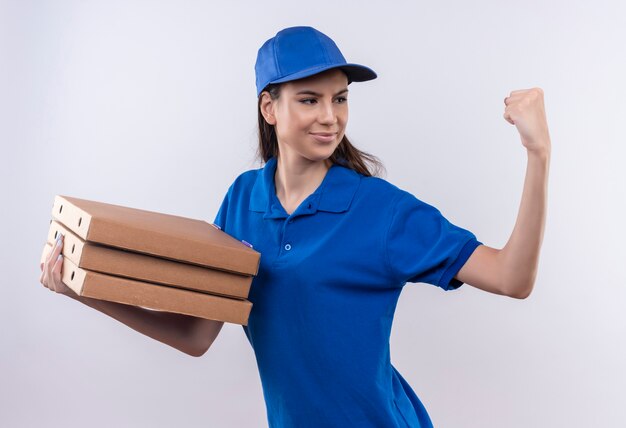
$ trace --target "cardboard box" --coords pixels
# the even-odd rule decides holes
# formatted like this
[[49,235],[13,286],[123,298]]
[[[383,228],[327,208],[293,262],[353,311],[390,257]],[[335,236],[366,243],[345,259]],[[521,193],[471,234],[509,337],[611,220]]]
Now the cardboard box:
[[[253,304],[247,300],[230,298],[171,287],[103,274],[83,269],[77,266],[67,257],[63,257],[62,276],[62,281],[78,295],[103,300],[110,301],[162,311],[179,313],[214,320],[246,325]],[[41,262],[45,260],[53,248],[51,244],[46,244],[42,253]]]
[[52,211],[52,217],[85,241],[101,244],[131,251],[246,275],[257,275],[261,254],[211,224],[204,221],[183,217],[65,196],[56,195]]
[[243,275],[175,261],[86,242],[55,220],[51,220],[47,238],[49,244],[54,245],[60,232],[64,236],[62,253],[78,267],[88,270],[101,273],[165,285],[222,295],[229,297],[247,298],[253,277],[249,275]]

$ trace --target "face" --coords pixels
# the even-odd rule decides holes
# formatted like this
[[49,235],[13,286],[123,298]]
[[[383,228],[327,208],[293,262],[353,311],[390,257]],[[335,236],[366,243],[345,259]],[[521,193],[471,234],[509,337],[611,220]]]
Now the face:
[[282,84],[279,98],[272,101],[268,93],[262,94],[261,110],[268,123],[274,125],[279,146],[280,155],[298,161],[307,160],[312,162],[323,161],[331,156],[344,136],[348,117],[348,106],[347,102],[348,88],[348,80],[345,74],[339,69],[333,69],[306,78],[288,82]]

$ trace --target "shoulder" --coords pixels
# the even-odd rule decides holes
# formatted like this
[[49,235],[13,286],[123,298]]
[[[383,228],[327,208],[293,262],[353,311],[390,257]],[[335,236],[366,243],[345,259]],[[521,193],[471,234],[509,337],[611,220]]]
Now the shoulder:
[[388,225],[396,217],[396,213],[400,210],[410,209],[411,205],[418,205],[419,201],[412,194],[398,186],[383,178],[372,176],[367,176],[354,172],[354,175],[359,177],[358,181],[358,185],[351,204],[352,208],[352,215],[364,218],[367,222],[381,225]]
[[359,189],[356,196],[357,204],[372,213],[376,212],[380,213],[385,221],[390,221],[405,217],[409,215],[428,216],[436,216],[440,214],[439,208],[425,201],[408,190],[398,186],[380,177],[361,176]]
[[380,204],[394,204],[401,198],[417,198],[406,190],[401,188],[385,179],[378,177],[370,177],[361,175],[361,183],[359,187],[359,192],[363,198],[374,199]]
[[249,169],[240,173],[233,181],[229,187],[228,191],[231,195],[236,194],[250,192],[263,170],[263,167],[259,167],[261,168]]
[[257,179],[263,168],[256,168],[247,170],[238,174],[228,188],[215,220],[214,223],[218,225],[225,231],[233,231],[234,224],[228,222],[227,217],[232,219],[248,211],[250,204]]

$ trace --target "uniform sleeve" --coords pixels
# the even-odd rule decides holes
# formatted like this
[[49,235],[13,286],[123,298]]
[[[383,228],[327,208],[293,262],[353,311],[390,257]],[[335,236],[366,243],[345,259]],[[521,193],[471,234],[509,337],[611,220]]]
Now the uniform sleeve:
[[400,284],[422,282],[438,286],[445,290],[453,290],[458,288],[464,283],[453,278],[477,247],[482,244],[473,233],[450,222],[434,207],[418,199],[408,192],[404,192],[396,199],[391,212],[391,216],[385,242],[386,248],[385,252],[388,268],[395,281]]
[[226,227],[226,221],[231,190],[231,189],[230,187],[223,199],[222,203],[217,213],[213,222],[215,225],[219,226],[221,230],[225,231]]

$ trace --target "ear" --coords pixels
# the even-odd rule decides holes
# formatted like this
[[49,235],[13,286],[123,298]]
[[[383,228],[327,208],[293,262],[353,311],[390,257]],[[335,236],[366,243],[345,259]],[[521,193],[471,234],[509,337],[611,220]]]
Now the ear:
[[276,125],[276,120],[274,110],[276,106],[274,100],[272,100],[270,95],[268,91],[263,91],[261,94],[260,110],[264,118],[268,124],[272,125]]

